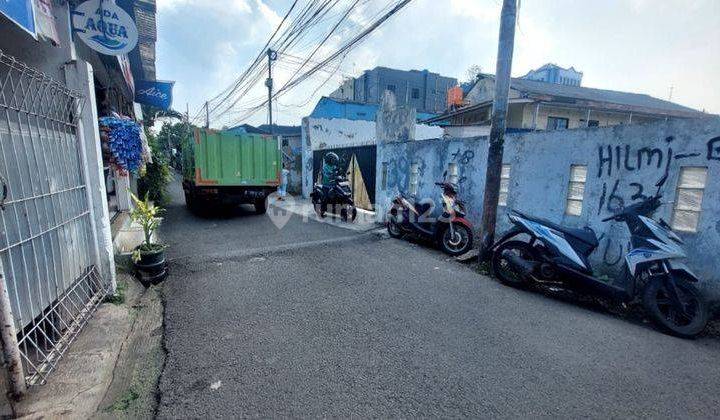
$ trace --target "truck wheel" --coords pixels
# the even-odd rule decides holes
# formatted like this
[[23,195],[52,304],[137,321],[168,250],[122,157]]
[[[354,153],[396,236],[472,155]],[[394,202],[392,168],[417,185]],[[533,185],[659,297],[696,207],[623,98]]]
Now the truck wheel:
[[264,198],[257,200],[254,202],[255,213],[259,215],[264,214],[267,212],[267,200]]
[[184,192],[186,206],[191,213],[196,214],[197,212],[197,206],[195,198],[193,193],[186,190]]

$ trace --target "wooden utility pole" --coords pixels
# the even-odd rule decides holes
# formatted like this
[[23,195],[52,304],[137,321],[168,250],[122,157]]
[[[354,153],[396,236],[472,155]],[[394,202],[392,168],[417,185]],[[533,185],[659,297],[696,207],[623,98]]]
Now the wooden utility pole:
[[504,137],[505,132],[513,53],[517,8],[516,0],[503,0],[497,57],[495,81],[495,92],[494,96],[486,173],[481,230],[481,240],[480,257],[482,261],[488,261],[494,240],[501,177]]

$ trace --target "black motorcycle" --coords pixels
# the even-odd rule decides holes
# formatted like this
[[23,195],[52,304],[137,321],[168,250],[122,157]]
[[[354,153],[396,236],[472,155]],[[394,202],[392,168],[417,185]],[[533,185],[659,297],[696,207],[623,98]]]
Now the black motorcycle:
[[471,223],[465,218],[466,214],[464,204],[457,199],[457,187],[450,182],[436,182],[435,185],[440,186],[443,191],[441,195],[442,201],[442,212],[435,212],[434,200],[426,200],[418,202],[412,197],[402,193],[393,200],[391,208],[387,217],[387,227],[390,237],[399,238],[405,234],[409,234],[436,242],[444,252],[452,256],[458,256],[469,252],[473,245],[473,228]]
[[[660,190],[667,178],[665,175],[656,185],[658,189],[655,195],[627,207],[618,213],[602,220],[626,223],[631,235],[631,248],[625,257],[622,272],[613,280],[605,280],[595,276],[587,257],[598,247],[599,241],[594,231],[588,227],[580,229],[566,227],[513,210],[508,217],[515,226],[494,245],[491,264],[494,275],[503,283],[515,287],[524,286],[531,282],[546,283],[614,299],[627,303],[641,302],[646,312],[661,329],[673,335],[689,338],[702,332],[708,321],[708,308],[696,285],[699,280],[686,265],[677,260],[687,257],[682,247],[683,242],[662,219],[658,222],[650,218],[662,204]],[[529,241],[519,240],[518,236],[529,237]]]
[[357,216],[357,210],[355,206],[349,182],[346,177],[337,175],[329,184],[316,183],[310,196],[317,215],[321,218],[324,218],[328,212],[339,215],[343,221],[348,221],[353,222]]

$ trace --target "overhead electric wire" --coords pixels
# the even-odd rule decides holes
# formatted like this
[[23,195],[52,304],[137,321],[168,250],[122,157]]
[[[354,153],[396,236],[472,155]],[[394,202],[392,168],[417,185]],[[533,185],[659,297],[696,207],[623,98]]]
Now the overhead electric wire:
[[[275,99],[283,95],[288,91],[301,83],[314,74],[327,64],[353,48],[392,16],[413,0],[403,0],[396,3],[390,10],[374,21],[371,25],[347,42],[336,51],[324,59],[307,71],[301,75],[293,78],[286,83],[283,87],[276,91],[272,98]],[[240,119],[242,120],[248,118],[267,105],[268,100],[265,100],[264,103],[253,108]]]
[[[366,21],[369,25],[332,53],[324,58],[313,59],[328,40],[334,35],[355,9],[368,3],[373,0],[354,0],[349,7],[338,13],[329,13],[339,4],[340,0],[311,0],[292,17],[299,0],[295,0],[255,58],[235,81],[208,101],[208,114],[215,121],[229,114],[237,117],[233,121],[241,121],[253,115],[267,106],[269,98],[257,96],[248,100],[247,94],[258,85],[267,71],[268,65],[264,58],[268,48],[278,52],[278,60],[272,65],[293,73],[282,86],[272,96],[273,101],[284,95],[309,78],[322,77],[323,81],[313,92],[308,99],[299,105],[279,105],[298,108],[307,105],[323,86],[335,77],[339,78],[352,76],[351,72],[342,71],[342,63],[347,54],[388,19],[413,0],[405,0],[392,2],[382,7],[368,19],[363,18],[361,25],[352,20],[352,27],[364,28]],[[319,24],[334,19],[337,15],[342,15],[327,33],[317,36],[305,37]],[[312,52],[302,57],[289,52],[292,48],[296,48],[301,42],[305,45],[314,44]],[[192,121],[203,118],[205,111],[201,108]],[[306,67],[310,68],[301,73]],[[327,78],[322,73],[328,74]]]
[[[338,3],[339,0],[325,0],[320,6],[313,10],[313,6],[318,3],[314,0],[308,4],[298,17],[294,19],[292,24],[284,31],[278,42],[272,44],[270,39],[266,45],[271,45],[271,48],[276,48],[281,52],[293,45],[301,34],[309,27],[313,25]],[[248,76],[252,71],[256,69],[256,65],[259,60],[256,60],[240,79],[241,79],[231,90],[222,101],[213,107],[211,115],[216,118],[222,116],[236,105],[252,87],[254,87],[261,77],[262,73],[256,71],[250,82],[246,82]],[[232,95],[236,94],[244,82],[246,87],[231,103],[225,105]],[[258,55],[261,60],[264,50]],[[224,109],[216,113],[214,112],[221,107]],[[312,12],[311,16],[305,20],[303,19]]]
[[336,67],[335,72],[330,73],[328,77],[322,82],[304,102],[300,104],[288,105],[280,104],[279,99],[275,102],[279,104],[286,108],[292,107],[296,108],[300,108],[305,106],[309,104],[311,100],[312,100],[322,87],[323,87],[331,80],[333,76],[335,76],[337,71],[342,63],[342,59],[340,59]]
[[[294,1],[270,37],[251,64],[241,76],[239,77],[234,85],[236,89],[240,84],[261,60],[266,50],[273,39],[277,34],[284,24],[287,19],[290,15],[296,6],[299,0],[294,0]],[[214,101],[228,91],[226,88],[225,90],[209,100],[208,99],[208,103]],[[232,86],[230,89],[231,91],[228,95],[232,95]]]

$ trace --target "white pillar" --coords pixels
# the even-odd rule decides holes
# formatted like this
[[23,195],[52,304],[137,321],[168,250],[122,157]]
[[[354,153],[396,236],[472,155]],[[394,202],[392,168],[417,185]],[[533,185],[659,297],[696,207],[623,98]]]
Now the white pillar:
[[83,149],[83,163],[85,167],[86,188],[93,230],[93,236],[96,240],[96,260],[101,277],[110,282],[112,294],[116,289],[116,274],[107,198],[97,114],[93,72],[92,66],[88,63],[81,60],[68,63],[65,67],[66,78],[68,86],[80,92],[85,97],[85,104],[79,119],[77,132],[79,141]]
[[131,190],[131,182],[129,173],[121,174],[117,173],[115,178],[116,184],[116,194],[118,211],[129,211],[131,208],[131,201],[130,197],[129,190]]

